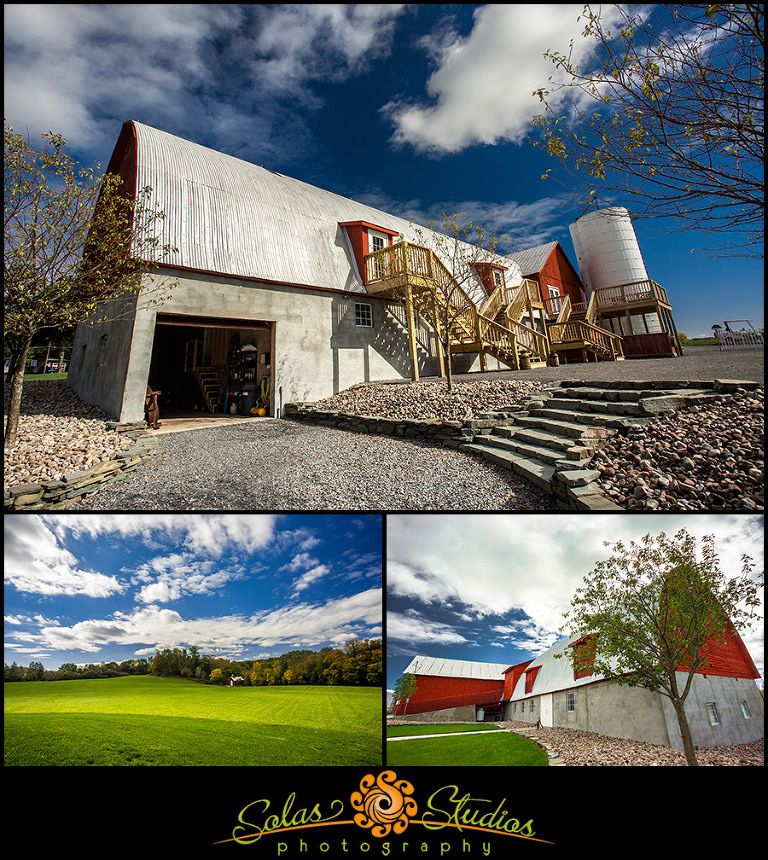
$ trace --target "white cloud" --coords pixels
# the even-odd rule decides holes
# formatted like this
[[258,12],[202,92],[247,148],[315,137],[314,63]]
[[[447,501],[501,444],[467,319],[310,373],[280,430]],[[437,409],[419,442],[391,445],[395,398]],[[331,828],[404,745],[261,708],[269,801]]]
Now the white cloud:
[[300,146],[295,131],[307,131],[296,106],[315,107],[320,103],[309,85],[316,80],[342,80],[365,69],[370,61],[388,50],[394,25],[404,6],[376,4],[289,4],[269,6],[231,4],[112,4],[38,5],[14,4],[4,6],[5,62],[5,115],[18,132],[28,128],[33,138],[50,129],[61,133],[75,146],[91,152],[110,152],[122,122],[131,118],[198,139],[202,128],[208,145],[230,151],[246,145],[261,147],[264,152]]
[[304,573],[294,584],[294,595],[309,587],[314,582],[323,577],[329,573],[329,568],[323,564],[319,564]]
[[49,596],[64,595],[83,595],[91,597],[107,597],[123,591],[127,585],[116,577],[104,574],[82,567],[73,554],[63,547],[53,532],[49,530],[41,518],[31,515],[22,517],[6,518],[4,526],[4,582],[20,591]]
[[402,640],[410,643],[451,644],[461,644],[467,642],[466,638],[445,623],[431,621],[417,614],[387,612],[387,640]]
[[[473,30],[465,39],[454,33],[442,34],[439,41],[427,39],[422,41],[436,59],[437,67],[427,82],[428,105],[406,104],[394,99],[384,109],[395,125],[394,140],[422,151],[454,153],[474,144],[495,144],[501,141],[521,142],[531,129],[533,116],[542,112],[542,106],[533,92],[546,85],[550,75],[555,75],[554,66],[542,55],[549,50],[567,52],[573,38],[575,62],[582,62],[591,46],[581,35],[583,23],[576,22],[584,6],[572,4],[487,4],[475,10]],[[604,8],[604,17],[610,13]]]
[[[598,561],[608,557],[612,551],[603,542],[638,541],[646,534],[674,534],[683,527],[698,539],[713,532],[722,570],[730,577],[741,575],[743,553],[754,557],[756,572],[763,570],[762,518],[733,515],[632,515],[610,516],[569,514],[547,515],[443,515],[389,515],[387,526],[387,586],[394,596],[410,598],[416,608],[419,604],[441,606],[452,600],[460,600],[476,619],[521,609],[534,621],[537,635],[558,630],[576,589]],[[761,666],[763,658],[762,629],[748,634],[752,656]]]
[[140,608],[130,613],[116,612],[106,619],[87,619],[72,625],[43,625],[38,633],[24,638],[40,648],[96,652],[108,645],[144,646],[141,653],[153,653],[155,649],[170,648],[193,644],[206,653],[224,653],[238,650],[300,644],[308,648],[328,641],[342,641],[375,635],[381,624],[381,589],[371,589],[360,593],[318,604],[303,603],[277,609],[252,616],[240,615],[205,617],[186,619],[177,611],[152,605]]

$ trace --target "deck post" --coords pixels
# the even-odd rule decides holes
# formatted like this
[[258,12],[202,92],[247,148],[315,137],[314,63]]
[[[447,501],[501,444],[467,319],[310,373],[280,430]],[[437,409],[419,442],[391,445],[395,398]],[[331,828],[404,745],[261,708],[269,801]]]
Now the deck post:
[[408,332],[408,347],[411,366],[411,375],[412,381],[419,381],[418,357],[416,343],[415,318],[412,289],[409,284],[406,288],[406,309]]

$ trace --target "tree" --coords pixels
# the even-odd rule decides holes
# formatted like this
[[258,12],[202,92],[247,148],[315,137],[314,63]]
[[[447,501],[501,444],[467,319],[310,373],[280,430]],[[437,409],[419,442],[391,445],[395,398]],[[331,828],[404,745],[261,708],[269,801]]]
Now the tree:
[[71,327],[84,320],[103,321],[126,310],[128,299],[156,303],[163,299],[173,284],[162,282],[151,288],[148,273],[171,249],[160,245],[154,227],[163,215],[150,204],[151,188],[140,190],[134,200],[123,187],[121,177],[110,175],[98,176],[95,169],[79,166],[66,151],[66,139],[52,131],[42,134],[44,145],[38,151],[6,122],[4,128],[4,333],[15,348],[12,393],[5,433],[5,447],[12,447],[17,437],[25,364],[32,340],[42,329]]
[[[696,558],[696,539],[683,528],[672,539],[661,533],[657,538],[647,535],[639,542],[604,544],[612,547],[613,556],[597,563],[575,594],[565,615],[566,628],[571,635],[592,636],[594,660],[591,671],[621,685],[647,688],[668,697],[675,711],[688,765],[695,766],[697,762],[685,706],[696,672],[705,671],[714,651],[728,641],[757,616],[759,582],[750,577],[752,566],[749,556],[742,556],[743,569],[740,577],[727,577],[720,569],[712,535],[703,537],[701,559]],[[570,648],[568,657],[578,671],[578,658]]]
[[533,122],[543,129],[543,140],[535,143],[588,179],[583,206],[614,204],[618,196],[636,216],[674,217],[685,228],[729,233],[727,244],[711,253],[733,256],[739,244],[743,255],[762,257],[764,205],[763,152],[763,60],[763,4],[660,5],[638,7],[584,7],[584,36],[594,40],[594,61],[582,64],[572,45],[568,54],[550,50],[546,55],[566,83],[550,83],[536,91],[546,110]]
[[436,288],[431,298],[431,307],[420,309],[422,314],[432,324],[441,356],[441,364],[445,369],[447,389],[453,391],[453,376],[451,347],[458,330],[473,339],[480,339],[480,332],[475,329],[478,321],[477,313],[487,297],[479,276],[480,267],[492,263],[503,265],[500,248],[504,238],[471,221],[464,221],[463,212],[443,216],[442,225],[428,224],[431,234],[427,234],[418,226],[414,227],[418,243],[433,250],[446,269],[447,278],[433,272],[433,278]]
[[404,705],[403,713],[406,713],[408,699],[416,692],[417,680],[415,674],[406,673],[395,682],[392,701],[392,710],[394,711],[397,705],[401,703]]

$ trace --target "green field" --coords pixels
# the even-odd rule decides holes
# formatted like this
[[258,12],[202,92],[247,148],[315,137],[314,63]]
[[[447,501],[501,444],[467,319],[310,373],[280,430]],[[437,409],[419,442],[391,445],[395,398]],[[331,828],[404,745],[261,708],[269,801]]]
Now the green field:
[[380,688],[319,686],[228,687],[199,684],[185,679],[135,676],[112,679],[5,683],[5,765],[42,766],[302,766],[379,766],[382,762],[382,696]]
[[429,734],[454,735],[461,732],[469,732],[473,734],[453,736],[388,742],[386,754],[387,766],[474,766],[548,766],[548,757],[545,751],[531,741],[516,734],[485,726],[452,724],[448,725],[391,727],[387,729],[387,739],[401,737],[416,737]]

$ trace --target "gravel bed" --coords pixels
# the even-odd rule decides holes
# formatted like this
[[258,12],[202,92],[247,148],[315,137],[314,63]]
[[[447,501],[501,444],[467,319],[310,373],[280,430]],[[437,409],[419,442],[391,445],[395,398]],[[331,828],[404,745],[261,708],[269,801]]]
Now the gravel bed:
[[416,443],[277,420],[157,436],[159,448],[155,457],[132,474],[76,505],[75,510],[373,510],[556,510],[551,497],[511,473],[451,450]]
[[760,389],[753,392],[739,391],[734,395],[704,406],[693,406],[633,427],[627,436],[617,436],[609,445],[597,452],[590,465],[600,473],[598,484],[610,499],[629,510],[758,511],[764,507],[764,392]]
[[[637,741],[605,737],[595,733],[563,728],[540,728],[532,730],[530,724],[511,722],[499,724],[514,730],[522,729],[522,733],[543,743],[558,753],[563,764],[570,766],[687,766],[684,752],[664,746]],[[764,740],[754,742],[722,747],[702,747],[697,752],[697,760],[700,766],[764,766]]]
[[450,392],[445,382],[432,380],[413,383],[361,383],[312,405],[319,409],[346,412],[360,416],[364,415],[379,416],[396,419],[420,419],[469,420],[483,413],[493,411],[528,399],[532,393],[541,391],[544,386],[541,382],[527,380],[491,379],[493,380],[455,381]]
[[[508,721],[494,724],[500,727],[516,731],[544,745],[559,756],[559,762],[567,766],[687,766],[683,752],[665,746],[630,740],[606,737],[595,733],[563,728],[536,728],[528,723]],[[764,740],[754,742],[729,746],[700,748],[697,752],[697,759],[700,766],[764,766]],[[431,724],[392,719],[387,719],[387,726],[402,725]]]
[[[89,468],[102,460],[110,460],[118,453],[132,445],[134,441],[121,434],[108,431],[104,424],[111,418],[98,407],[86,404],[75,395],[64,381],[25,380],[22,394],[22,405],[16,445],[4,451],[4,488],[8,490],[9,485],[55,480],[70,472]],[[4,384],[4,416],[6,415],[11,391],[11,384]]]

